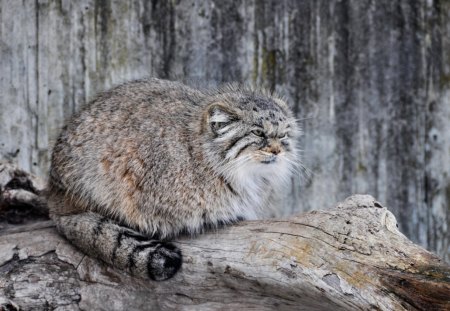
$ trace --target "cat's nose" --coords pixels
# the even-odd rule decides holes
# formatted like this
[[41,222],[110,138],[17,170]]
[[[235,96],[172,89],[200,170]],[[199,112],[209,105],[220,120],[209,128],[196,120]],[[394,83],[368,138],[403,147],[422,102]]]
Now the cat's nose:
[[282,150],[280,144],[279,144],[275,142],[271,142],[262,150],[268,153],[272,153],[274,155],[278,155]]
[[269,148],[269,152],[270,152],[275,155],[278,155],[281,151],[280,147],[278,146],[270,146]]

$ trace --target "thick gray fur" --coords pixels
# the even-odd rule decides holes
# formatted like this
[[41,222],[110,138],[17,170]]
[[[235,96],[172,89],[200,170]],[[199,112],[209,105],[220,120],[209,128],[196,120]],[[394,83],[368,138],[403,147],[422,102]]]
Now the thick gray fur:
[[58,139],[53,152],[49,182],[49,206],[51,214],[62,234],[87,253],[138,276],[161,280],[171,277],[181,265],[181,252],[171,244],[150,238],[169,239],[181,233],[197,234],[207,227],[235,222],[239,219],[257,219],[266,207],[273,205],[271,193],[280,192],[288,183],[299,162],[295,145],[299,130],[289,108],[281,98],[267,92],[233,85],[211,90],[194,89],[180,83],[156,79],[147,79],[126,83],[101,94],[67,122]]

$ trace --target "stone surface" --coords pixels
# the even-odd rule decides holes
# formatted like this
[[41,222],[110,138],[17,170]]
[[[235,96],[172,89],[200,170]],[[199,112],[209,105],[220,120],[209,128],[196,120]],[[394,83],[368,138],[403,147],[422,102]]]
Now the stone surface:
[[36,1],[0,0],[1,41],[0,46],[0,157],[13,160],[23,169],[44,176],[48,168],[50,148],[63,122],[96,93],[123,81],[148,75],[161,77],[208,81],[212,84],[237,80],[274,89],[284,94],[292,105],[306,133],[302,139],[303,161],[310,177],[295,179],[288,201],[280,202],[281,214],[288,215],[295,212],[327,207],[353,193],[370,193],[392,209],[402,230],[409,237],[449,261],[450,147],[450,2],[443,0],[331,0],[169,1],[40,0]]

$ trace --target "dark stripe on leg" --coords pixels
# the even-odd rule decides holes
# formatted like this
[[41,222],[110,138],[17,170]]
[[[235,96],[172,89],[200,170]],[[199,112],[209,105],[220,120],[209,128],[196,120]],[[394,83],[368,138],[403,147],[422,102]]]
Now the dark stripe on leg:
[[145,236],[133,231],[131,229],[129,230],[123,230],[118,233],[116,238],[116,242],[112,253],[111,259],[114,263],[117,257],[117,249],[121,247],[123,238],[128,238],[138,242],[146,242],[150,241],[151,242],[140,245],[145,246],[152,246],[156,245],[157,241],[151,241],[150,240],[150,237]]
[[94,237],[92,239],[92,247],[95,249],[97,249],[98,236],[102,234],[102,231],[104,224],[109,220],[105,217],[100,218],[102,219],[97,220],[97,224],[96,225],[93,229],[93,233]]
[[97,225],[96,226],[93,230],[93,234],[97,236],[100,235],[104,225],[108,220],[106,217],[102,217],[101,219],[97,221]]
[[116,240],[115,246],[114,246],[111,258],[111,261],[114,263],[116,259],[117,255],[117,249],[121,246],[121,242],[123,237],[123,232],[119,232],[117,235]]
[[147,260],[147,273],[148,277],[152,280],[156,280],[156,278],[153,269],[154,271],[154,269],[152,265],[154,258],[156,249],[155,251],[149,253]]
[[150,239],[150,237],[146,236],[130,230],[131,231],[126,230],[128,231],[123,231],[123,234],[125,237],[132,238],[140,242],[149,241]]
[[133,270],[136,266],[135,254],[150,247],[155,247],[155,249],[150,251],[150,253],[152,253],[157,249],[160,247],[159,242],[155,241],[151,242],[134,246],[133,250],[128,254],[127,265],[128,267],[130,272],[133,273]]

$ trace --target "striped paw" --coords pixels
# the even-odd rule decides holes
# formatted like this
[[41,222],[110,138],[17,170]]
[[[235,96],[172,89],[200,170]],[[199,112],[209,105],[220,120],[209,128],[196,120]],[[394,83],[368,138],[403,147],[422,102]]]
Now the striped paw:
[[153,280],[160,281],[168,279],[175,275],[180,268],[182,263],[182,258],[181,251],[177,247],[170,243],[165,242],[161,242],[155,249],[153,252],[149,253],[147,265],[148,276]]
[[[160,281],[168,279],[175,275],[180,268],[182,263],[182,257],[181,252],[177,247],[170,243],[156,240],[152,240],[147,237],[134,234],[132,236],[127,232],[122,235],[127,237],[122,240],[121,247],[125,247],[127,255],[127,266],[131,274],[142,277],[147,277],[156,281]],[[119,260],[123,256],[117,256]]]

